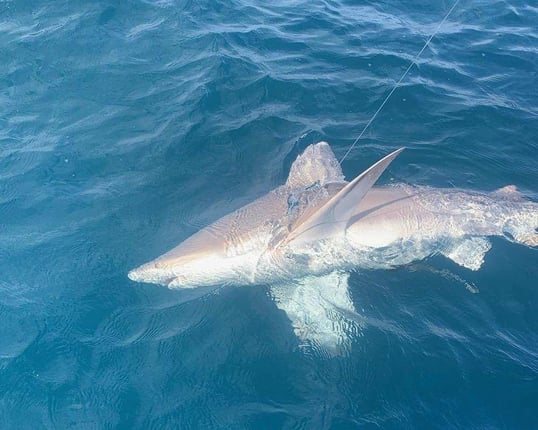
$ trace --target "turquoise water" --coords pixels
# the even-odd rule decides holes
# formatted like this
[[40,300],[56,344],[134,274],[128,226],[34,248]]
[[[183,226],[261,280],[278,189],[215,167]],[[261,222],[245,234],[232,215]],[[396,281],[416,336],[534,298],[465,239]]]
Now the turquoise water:
[[[177,429],[538,428],[538,251],[495,238],[481,270],[473,273],[439,256],[406,268],[351,274],[351,296],[365,327],[352,342],[349,356],[330,356],[319,350],[301,350],[288,321],[267,296],[267,286],[180,291],[130,282],[127,271],[163,253],[208,223],[256,198],[284,182],[293,159],[310,143],[327,140],[341,158],[453,2],[279,1],[268,4],[246,0],[200,2],[194,1],[51,2],[2,0],[0,12],[0,429],[150,429]],[[462,1],[343,165],[349,179],[394,148],[407,146],[383,180],[488,191],[513,183],[531,199],[538,200],[538,9],[533,1]]]

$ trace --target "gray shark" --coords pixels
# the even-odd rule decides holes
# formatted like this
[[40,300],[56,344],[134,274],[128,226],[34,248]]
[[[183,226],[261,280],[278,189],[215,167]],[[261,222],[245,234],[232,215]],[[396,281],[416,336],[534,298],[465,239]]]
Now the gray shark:
[[128,275],[131,280],[160,284],[173,288],[191,288],[200,286],[268,284],[274,301],[289,317],[296,333],[303,340],[334,349],[344,343],[349,333],[357,329],[354,307],[347,288],[349,271],[360,269],[393,268],[439,254],[470,270],[478,270],[484,262],[484,256],[491,247],[489,236],[502,236],[511,241],[531,247],[538,247],[538,204],[524,199],[513,185],[488,193],[397,184],[379,187],[372,186],[403,149],[396,150],[376,163],[350,182],[345,181],[342,169],[326,141],[308,146],[293,163],[286,183],[251,203],[225,216],[199,231],[162,256],[131,271]]

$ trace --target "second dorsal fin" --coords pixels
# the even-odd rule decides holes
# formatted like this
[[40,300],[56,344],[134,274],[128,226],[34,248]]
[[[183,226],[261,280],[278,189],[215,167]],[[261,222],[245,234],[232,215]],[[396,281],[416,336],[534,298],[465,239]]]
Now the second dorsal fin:
[[359,203],[392,161],[402,152],[404,148],[400,148],[385,157],[366,170],[343,188],[314,213],[300,224],[296,225],[285,240],[285,243],[303,243],[323,239],[338,234],[339,231],[344,231],[348,221]]

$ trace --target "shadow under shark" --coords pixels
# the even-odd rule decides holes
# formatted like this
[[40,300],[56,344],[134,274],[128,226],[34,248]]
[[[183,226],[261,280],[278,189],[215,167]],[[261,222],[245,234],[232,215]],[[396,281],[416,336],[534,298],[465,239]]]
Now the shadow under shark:
[[507,186],[491,193],[409,186],[403,184],[381,187],[372,186],[403,149],[398,149],[381,160],[350,182],[345,181],[341,168],[328,144],[320,142],[306,148],[293,164],[286,183],[251,203],[223,217],[193,235],[164,255],[131,271],[128,275],[131,280],[165,285],[171,288],[190,288],[202,286],[264,284],[271,284],[271,295],[277,306],[286,312],[298,337],[330,349],[339,348],[357,327],[355,310],[348,292],[349,271],[355,269],[393,268],[440,253],[460,265],[472,270],[480,268],[490,247],[489,236],[503,236],[512,241],[532,247],[538,246],[538,203],[524,200],[514,186]]

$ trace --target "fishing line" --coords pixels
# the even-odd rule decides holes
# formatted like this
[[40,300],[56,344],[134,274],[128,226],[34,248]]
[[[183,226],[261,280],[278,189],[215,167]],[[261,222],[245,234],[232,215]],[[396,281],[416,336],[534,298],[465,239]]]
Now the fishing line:
[[417,54],[407,68],[400,78],[385,98],[381,104],[367,123],[359,135],[355,140],[351,146],[340,160],[340,164],[342,163],[353,149],[382,109],[392,95],[399,86],[410,70],[416,63],[420,56],[427,47],[432,39],[434,38],[442,26],[448,18],[459,2],[461,0],[456,0],[452,6],[448,11],[444,17],[439,23],[434,31],[429,37],[422,48]]

